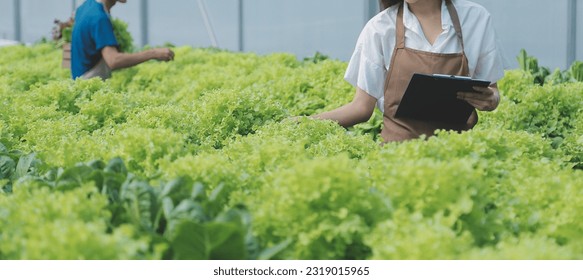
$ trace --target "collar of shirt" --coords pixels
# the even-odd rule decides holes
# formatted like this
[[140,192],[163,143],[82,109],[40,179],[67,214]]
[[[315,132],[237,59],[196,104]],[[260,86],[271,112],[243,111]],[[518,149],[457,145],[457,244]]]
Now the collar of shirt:
[[101,6],[102,6],[104,12],[111,18],[111,14],[106,10],[105,5],[102,0],[95,0],[95,2]]
[[[403,8],[404,9],[403,16],[403,20],[405,28],[418,34],[419,36],[424,37],[424,33],[422,29],[421,25],[417,17],[409,10],[408,5],[405,0]],[[446,5],[445,1],[442,1],[441,14],[442,30],[446,32],[453,27],[453,23]]]

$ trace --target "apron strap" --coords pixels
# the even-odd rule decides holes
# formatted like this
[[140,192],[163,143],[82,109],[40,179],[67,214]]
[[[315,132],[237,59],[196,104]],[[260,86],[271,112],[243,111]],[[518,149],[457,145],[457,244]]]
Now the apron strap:
[[462,48],[462,52],[466,53],[465,52],[464,50],[465,50],[461,25],[457,11],[454,6],[451,0],[444,0],[446,1],[446,5],[448,9],[451,18],[453,22],[454,28],[456,32],[458,38],[460,42]]
[[[451,0],[445,0],[447,8],[453,23],[456,34],[460,42],[462,48],[462,52],[465,53],[464,49],[465,50],[461,25],[457,11],[454,6]],[[405,48],[405,30],[403,20],[403,4],[399,5],[397,17],[396,36],[396,48],[401,49]]]
[[93,67],[81,76],[80,78],[85,79],[90,79],[95,77],[99,77],[103,80],[105,80],[111,78],[112,71],[108,66],[103,58],[101,58],[99,62]]
[[405,30],[403,20],[403,3],[399,4],[399,5],[397,17],[396,36],[396,48],[399,49],[404,49],[405,47]]

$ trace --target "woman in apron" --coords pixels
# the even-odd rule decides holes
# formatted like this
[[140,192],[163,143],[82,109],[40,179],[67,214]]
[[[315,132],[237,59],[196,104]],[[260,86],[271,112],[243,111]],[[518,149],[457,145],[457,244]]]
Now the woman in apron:
[[129,67],[133,66],[152,59],[167,61],[174,59],[174,54],[169,48],[162,48],[152,49],[137,53],[123,53],[118,50],[119,45],[115,37],[113,27],[110,18],[110,9],[118,2],[125,4],[126,0],[86,0],[76,11],[73,29],[71,47],[71,70],[73,79],[80,78],[86,79],[97,77],[104,79],[110,78],[112,70]]
[[497,44],[489,13],[480,5],[463,0],[381,0],[385,9],[370,20],[362,31],[344,78],[358,90],[352,102],[334,110],[316,115],[315,118],[335,120],[345,128],[368,120],[373,112],[376,104],[383,113],[383,126],[381,134],[385,142],[392,141],[401,141],[417,138],[422,135],[431,136],[436,129],[468,130],[478,122],[475,110],[465,124],[453,124],[395,118],[395,114],[409,81],[414,73],[457,75],[492,81],[491,86],[473,88],[478,92],[459,92],[458,98],[466,101],[478,110],[489,111],[496,109],[499,102],[499,94],[495,83],[504,76],[501,54]]

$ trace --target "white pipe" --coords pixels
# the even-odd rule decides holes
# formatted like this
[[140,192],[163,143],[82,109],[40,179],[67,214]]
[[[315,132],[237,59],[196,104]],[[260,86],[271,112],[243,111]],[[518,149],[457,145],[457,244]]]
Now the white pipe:
[[567,29],[567,61],[566,68],[570,67],[571,64],[576,60],[577,48],[577,0],[570,0],[568,3],[568,8],[567,12],[568,14],[567,18],[568,22]]
[[211,40],[211,43],[213,47],[219,47],[218,44],[214,31],[212,27],[204,1],[204,0],[197,0],[205,26]]
[[15,0],[13,1],[14,9],[13,11],[14,15],[14,35],[15,41],[22,41],[22,29],[21,22],[22,24],[21,9],[20,0]]
[[244,15],[243,4],[243,0],[238,0],[238,42],[238,48],[240,52],[244,52]]
[[149,36],[148,15],[148,0],[143,0],[141,1],[140,14],[140,23],[141,43],[141,47],[143,47],[149,43]]

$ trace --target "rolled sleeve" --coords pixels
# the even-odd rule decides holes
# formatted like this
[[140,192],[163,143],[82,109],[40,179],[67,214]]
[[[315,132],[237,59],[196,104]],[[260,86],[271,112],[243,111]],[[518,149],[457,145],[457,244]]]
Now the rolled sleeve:
[[344,79],[354,86],[363,90],[378,100],[384,96],[384,86],[386,71],[383,67],[371,62],[370,60],[359,52],[355,52],[349,63]]
[[108,17],[100,17],[94,26],[92,36],[95,42],[96,50],[100,50],[107,46],[118,46],[118,43],[116,39],[111,21]]
[[348,65],[345,75],[345,80],[354,86],[363,90],[378,100],[383,98],[384,94],[384,87],[386,72],[383,61],[383,57],[381,48],[380,37],[374,31],[370,23],[363,29],[358,40],[357,45]]
[[475,73],[475,77],[478,79],[488,80],[494,83],[503,78],[504,74],[504,67],[503,60],[500,53],[497,49],[493,49],[493,50],[484,55],[479,58]]
[[494,28],[490,16],[488,16],[486,21],[483,38],[483,46],[482,50],[479,54],[474,74],[475,78],[488,80],[494,83],[501,79],[504,75],[505,62],[502,50],[496,36]]

